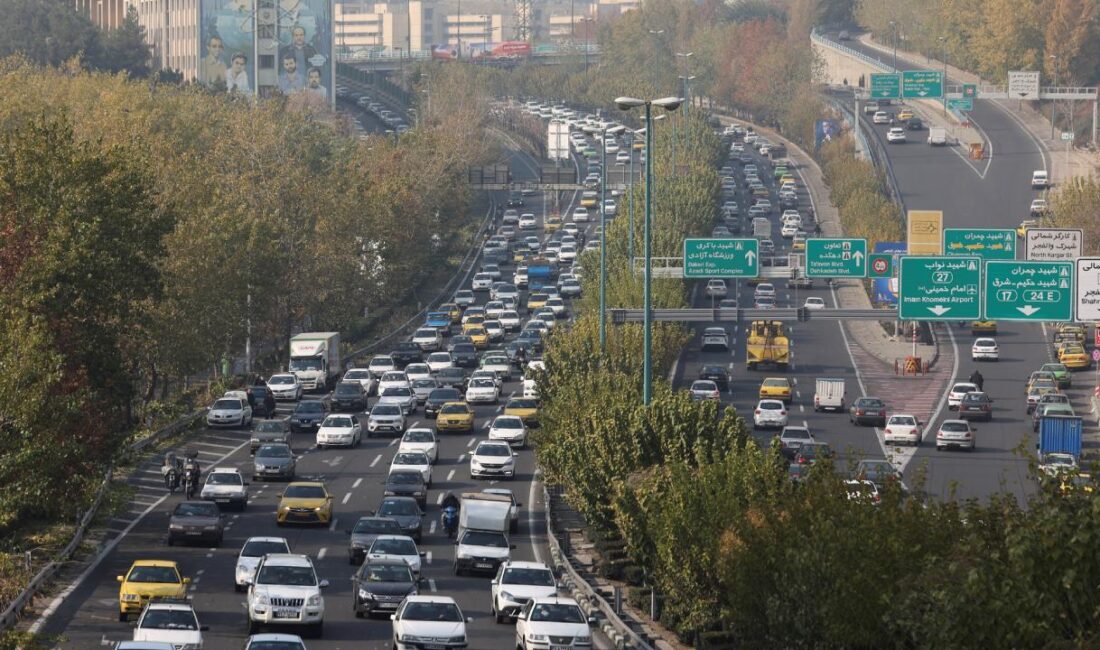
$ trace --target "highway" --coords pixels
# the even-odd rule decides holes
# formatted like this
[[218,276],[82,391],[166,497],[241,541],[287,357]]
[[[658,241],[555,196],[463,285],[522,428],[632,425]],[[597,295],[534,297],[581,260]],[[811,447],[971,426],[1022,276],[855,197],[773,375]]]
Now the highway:
[[[384,618],[363,620],[353,617],[351,579],[355,568],[347,562],[348,528],[377,506],[398,438],[368,438],[358,448],[316,450],[313,434],[294,434],[292,446],[300,456],[297,479],[320,478],[335,497],[335,520],[326,528],[276,527],[275,509],[284,484],[255,482],[250,485],[250,503],[245,513],[228,512],[225,537],[221,548],[166,546],[168,513],[182,498],[180,493],[168,496],[159,477],[160,458],[145,460],[129,483],[135,490],[128,513],[110,523],[117,546],[73,587],[39,631],[64,635],[59,648],[96,648],[131,638],[131,626],[118,621],[118,585],[115,576],[124,574],[135,559],[162,559],[178,561],[183,574],[193,579],[189,592],[201,624],[210,627],[204,634],[206,650],[225,650],[242,647],[246,634],[245,595],[234,592],[233,579],[237,554],[247,537],[262,535],[287,537],[293,552],[310,555],[320,577],[331,583],[324,593],[326,609],[323,639],[306,641],[311,650],[391,648],[391,622]],[[468,454],[478,440],[484,438],[493,417],[503,410],[507,396],[523,392],[518,377],[504,385],[500,405],[476,405],[476,434],[441,434],[439,457],[423,523],[426,584],[420,592],[453,596],[468,618],[469,648],[506,648],[514,642],[514,625],[496,625],[489,614],[490,577],[455,577],[452,573],[453,547],[438,524],[440,513],[438,503],[446,492],[479,491],[497,481],[470,481]],[[512,489],[521,505],[519,533],[513,536],[513,559],[549,561],[545,539],[545,511],[535,474],[534,450],[519,450],[515,479],[498,485]],[[247,477],[252,473],[246,430],[204,430],[186,446],[197,450],[205,471],[213,467],[236,467]],[[516,181],[533,179],[538,166],[522,154],[512,153],[510,162]],[[524,211],[537,212],[542,236],[541,196],[528,197]],[[409,421],[411,426],[433,426],[420,409]],[[594,630],[597,646],[607,640]],[[486,300],[486,293],[478,293],[480,304]],[[284,414],[292,405],[281,405]]]

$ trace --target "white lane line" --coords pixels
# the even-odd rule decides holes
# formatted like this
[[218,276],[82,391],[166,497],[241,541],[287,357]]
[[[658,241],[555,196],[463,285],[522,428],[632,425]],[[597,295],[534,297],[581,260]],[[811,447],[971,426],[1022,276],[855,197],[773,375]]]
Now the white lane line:
[[466,454],[464,453],[459,456],[459,457],[457,461],[458,464],[462,464],[466,458]]
[[436,583],[434,579],[429,579],[428,582],[430,591],[433,593],[437,592],[437,588]]
[[802,425],[803,427],[808,429],[808,421],[804,419],[803,421],[802,419]]
[[370,467],[372,468],[376,466],[380,461],[382,459],[382,455],[380,454],[376,456],[376,458],[371,462]]
[[425,563],[427,564],[431,564],[433,555],[432,551],[427,551],[426,555],[425,556]]
[[327,554],[327,547],[322,547],[318,552],[317,559],[319,560],[324,559],[324,558]]
[[435,533],[437,524],[437,521],[433,519],[430,523],[429,527],[429,531],[428,531],[430,535]]
[[476,442],[476,438],[471,438],[468,443],[467,445],[467,449],[468,448],[472,447],[475,443]]
[[442,492],[437,495],[437,505],[441,504],[444,497],[444,495]]
[[[798,378],[797,377],[793,377],[792,379],[792,383],[797,386],[798,382]],[[793,364],[792,367],[793,369]]]
[[799,411],[800,413],[804,413],[804,406],[800,404],[798,405]]
[[353,489],[358,488],[361,484],[364,478],[360,477],[353,483]]
[[394,437],[387,445],[388,447],[392,447],[398,443],[398,439]]
[[800,391],[797,391],[796,389],[795,393],[797,398],[801,399],[801,395]]
[[335,530],[338,522],[338,518],[334,518],[330,524],[329,528],[330,532]]
[[456,471],[455,469],[451,469],[448,474],[447,479],[447,481],[451,481],[455,475]]
[[419,427],[420,423],[421,423],[420,420],[416,420],[409,428],[415,428]]
[[483,425],[483,429],[487,429],[491,428],[491,424],[492,424],[491,420],[487,419]]
[[342,504],[346,505],[349,501],[351,496],[351,492],[347,492],[342,500]]

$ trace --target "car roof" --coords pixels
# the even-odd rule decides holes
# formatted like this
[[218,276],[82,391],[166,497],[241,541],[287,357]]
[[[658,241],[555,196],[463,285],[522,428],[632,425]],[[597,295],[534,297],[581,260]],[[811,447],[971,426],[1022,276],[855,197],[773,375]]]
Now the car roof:
[[265,555],[263,559],[264,563],[268,565],[305,567],[313,567],[310,557],[306,555],[298,554],[274,553]]
[[281,633],[266,633],[262,634],[256,634],[249,637],[249,642],[302,642],[302,639],[297,635]]
[[551,570],[549,566],[543,563],[539,562],[515,560],[508,560],[504,562],[507,568],[534,569]]
[[245,543],[252,542],[285,542],[289,545],[288,539],[282,537],[268,536],[255,536],[247,538]]
[[553,596],[547,596],[537,597],[530,599],[536,604],[550,604],[569,605],[580,606],[574,598],[555,595]]
[[405,598],[405,602],[418,602],[444,604],[453,604],[457,606],[457,603],[454,598],[448,596],[430,595],[410,595]]
[[217,467],[217,468],[210,469],[208,473],[223,474],[240,474],[240,470],[236,468]]
[[324,487],[325,486],[324,482],[320,481],[296,481],[289,483],[287,487],[296,486]]
[[155,567],[178,567],[177,562],[169,560],[136,560],[132,563],[132,567],[140,566]]

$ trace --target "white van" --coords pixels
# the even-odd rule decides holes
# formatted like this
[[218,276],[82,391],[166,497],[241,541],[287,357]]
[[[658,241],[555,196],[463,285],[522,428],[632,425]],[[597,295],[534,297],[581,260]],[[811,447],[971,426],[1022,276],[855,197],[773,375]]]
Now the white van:
[[846,393],[845,382],[843,378],[817,378],[814,399],[814,411],[831,410],[839,412],[844,410],[844,398]]
[[1032,172],[1031,187],[1034,189],[1045,189],[1049,187],[1049,178],[1047,170],[1036,170]]

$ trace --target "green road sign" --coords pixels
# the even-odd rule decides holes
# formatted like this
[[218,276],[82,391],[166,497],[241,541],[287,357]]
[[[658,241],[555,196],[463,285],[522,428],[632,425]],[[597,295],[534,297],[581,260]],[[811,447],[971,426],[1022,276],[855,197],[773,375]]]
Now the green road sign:
[[894,73],[881,74],[873,72],[870,76],[870,97],[873,99],[893,99],[900,98],[901,94],[901,75]]
[[944,230],[944,239],[943,252],[947,255],[978,256],[985,260],[1014,260],[1016,256],[1017,236],[1014,229],[954,229],[950,228]]
[[839,278],[843,277],[864,278],[867,274],[867,243],[865,239],[808,238],[806,242],[806,276],[810,278]]
[[947,98],[947,109],[968,112],[973,110],[973,98]]
[[981,316],[981,259],[977,257],[925,256],[902,256],[900,260],[899,289],[898,301],[899,307],[898,318],[904,320],[978,320]]
[[869,255],[868,260],[868,278],[886,278],[893,277],[894,269],[893,254],[888,254],[874,253]]
[[759,241],[754,238],[745,239],[684,239],[684,278],[742,278],[757,277],[759,273]]
[[1075,295],[1073,288],[1074,262],[1004,261],[991,261],[986,263],[984,318],[988,320],[1031,321],[1072,321]]
[[977,84],[962,84],[962,94],[964,98],[968,98],[973,99],[977,98]]
[[903,98],[941,98],[943,94],[943,72],[935,70],[908,70],[902,72]]

